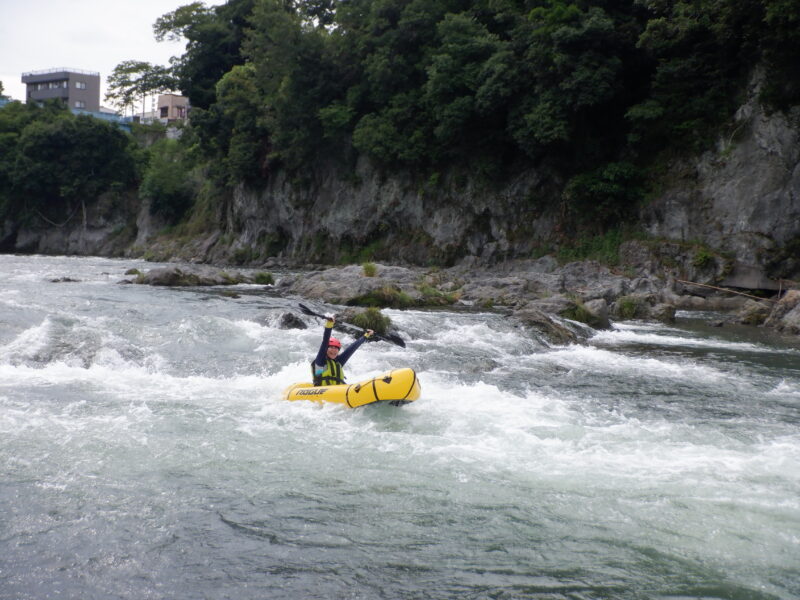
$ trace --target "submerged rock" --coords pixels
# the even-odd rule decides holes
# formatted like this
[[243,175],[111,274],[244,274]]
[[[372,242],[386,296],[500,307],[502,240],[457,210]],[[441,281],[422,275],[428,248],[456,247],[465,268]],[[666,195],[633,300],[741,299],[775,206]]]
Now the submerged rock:
[[307,329],[307,324],[299,317],[293,313],[286,312],[282,314],[279,320],[278,325],[279,329]]
[[524,325],[533,329],[540,333],[550,342],[554,344],[560,345],[572,343],[577,343],[579,339],[575,333],[540,310],[533,308],[526,308],[513,313],[513,317]]

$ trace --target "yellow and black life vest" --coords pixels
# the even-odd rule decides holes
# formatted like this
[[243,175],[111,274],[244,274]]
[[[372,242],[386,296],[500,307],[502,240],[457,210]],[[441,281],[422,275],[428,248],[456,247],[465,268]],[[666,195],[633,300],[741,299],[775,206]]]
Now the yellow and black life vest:
[[340,385],[345,384],[344,376],[342,366],[336,361],[331,359],[327,359],[325,368],[321,374],[317,375],[315,372],[317,367],[314,361],[311,363],[313,386],[319,386]]

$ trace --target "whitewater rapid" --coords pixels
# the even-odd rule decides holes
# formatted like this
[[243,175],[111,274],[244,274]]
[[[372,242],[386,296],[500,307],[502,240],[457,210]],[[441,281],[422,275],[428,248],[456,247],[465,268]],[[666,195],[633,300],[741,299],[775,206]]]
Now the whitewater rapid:
[[405,365],[416,369],[423,386],[421,399],[404,407],[377,406],[355,409],[280,399],[287,384],[305,379],[322,332],[320,323],[306,316],[307,330],[281,330],[279,319],[302,299],[276,297],[260,286],[237,286],[238,298],[216,289],[169,289],[119,284],[127,268],[151,268],[146,263],[94,258],[0,256],[0,545],[0,598],[660,598],[800,598],[800,345],[753,330],[709,327],[710,315],[681,313],[675,326],[639,322],[619,323],[580,344],[554,347],[501,314],[447,310],[386,310],[408,347],[377,343],[360,348],[347,367],[352,381]]

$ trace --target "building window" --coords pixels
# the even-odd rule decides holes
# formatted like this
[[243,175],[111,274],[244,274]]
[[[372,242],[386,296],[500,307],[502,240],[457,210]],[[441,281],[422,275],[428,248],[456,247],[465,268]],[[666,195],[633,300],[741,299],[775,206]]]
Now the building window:
[[160,107],[160,118],[167,118],[168,116],[169,108],[167,107]]
[[75,87],[78,89],[86,89],[87,86],[85,82],[80,81],[76,81],[75,83]]
[[76,100],[75,103],[75,108],[79,108],[82,109],[86,107],[85,102],[80,100]]

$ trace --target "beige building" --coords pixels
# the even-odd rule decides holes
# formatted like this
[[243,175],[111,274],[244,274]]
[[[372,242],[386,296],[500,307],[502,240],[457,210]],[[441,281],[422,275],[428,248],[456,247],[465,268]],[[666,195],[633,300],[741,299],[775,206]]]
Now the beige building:
[[158,98],[157,118],[166,124],[180,120],[184,120],[188,117],[189,105],[188,98],[174,94],[160,94]]

